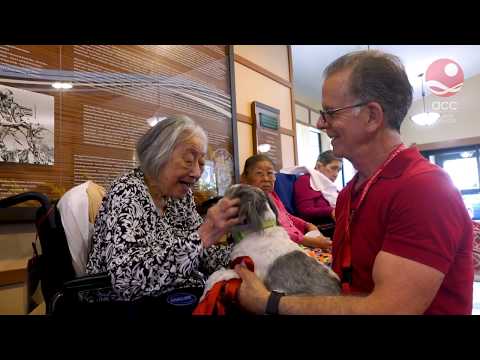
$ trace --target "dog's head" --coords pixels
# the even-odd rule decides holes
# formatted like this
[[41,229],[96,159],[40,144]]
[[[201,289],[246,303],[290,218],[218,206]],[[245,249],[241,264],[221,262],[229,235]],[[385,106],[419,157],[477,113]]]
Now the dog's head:
[[238,184],[230,187],[225,194],[226,197],[240,199],[239,212],[239,217],[244,219],[243,224],[232,227],[232,233],[239,232],[254,232],[263,231],[265,223],[269,223],[273,222],[275,226],[279,223],[277,221],[278,213],[276,207],[272,200],[259,188],[244,184]]

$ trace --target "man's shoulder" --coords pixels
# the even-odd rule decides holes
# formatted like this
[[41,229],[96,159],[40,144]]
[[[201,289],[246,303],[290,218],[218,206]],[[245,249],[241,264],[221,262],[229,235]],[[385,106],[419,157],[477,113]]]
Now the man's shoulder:
[[425,184],[429,184],[431,185],[436,184],[453,185],[448,174],[440,167],[436,165],[431,163],[425,159],[419,159],[418,161],[412,162],[402,175],[402,179],[409,185],[418,184],[418,185]]
[[463,201],[459,191],[455,186],[447,172],[438,166],[432,164],[427,161],[420,161],[411,166],[408,170],[404,172],[398,182],[391,189],[390,193],[393,199],[403,198],[402,204],[405,201],[412,203],[424,202],[434,206],[450,206],[452,207],[463,206]]

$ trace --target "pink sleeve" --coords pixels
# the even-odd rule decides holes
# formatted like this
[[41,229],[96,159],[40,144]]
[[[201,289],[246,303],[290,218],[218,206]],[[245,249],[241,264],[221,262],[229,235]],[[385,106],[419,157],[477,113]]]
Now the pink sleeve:
[[303,220],[302,219],[288,213],[289,218],[291,219],[296,228],[302,232],[303,233],[305,233],[307,224],[307,222]]
[[279,218],[278,219],[280,224],[287,232],[290,238],[294,241],[302,244],[306,225],[306,222],[288,213],[280,199],[276,193],[273,192],[269,194],[276,206],[279,214]]

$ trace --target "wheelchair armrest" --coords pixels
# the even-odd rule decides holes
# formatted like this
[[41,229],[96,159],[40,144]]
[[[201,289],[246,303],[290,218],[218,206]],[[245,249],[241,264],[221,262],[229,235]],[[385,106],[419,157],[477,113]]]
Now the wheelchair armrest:
[[335,228],[335,223],[331,223],[327,224],[318,224],[317,226],[320,231],[323,230],[327,230]]
[[89,290],[97,290],[107,288],[111,288],[111,281],[110,276],[106,273],[99,273],[101,274],[88,275],[82,276],[68,281],[63,284],[64,292],[77,292]]

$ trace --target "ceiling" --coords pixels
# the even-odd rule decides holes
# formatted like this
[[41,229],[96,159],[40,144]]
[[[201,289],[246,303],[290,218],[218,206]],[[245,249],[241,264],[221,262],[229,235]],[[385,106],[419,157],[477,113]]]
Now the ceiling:
[[325,67],[335,59],[351,51],[371,49],[376,49],[396,55],[400,58],[404,65],[411,84],[414,90],[414,100],[421,98],[421,81],[418,75],[425,72],[428,66],[437,59],[448,58],[457,62],[463,68],[465,80],[480,73],[480,45],[475,45],[293,45],[292,50],[294,86],[296,99],[316,109],[321,109],[321,96],[322,74]]

